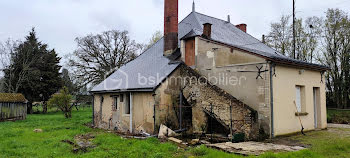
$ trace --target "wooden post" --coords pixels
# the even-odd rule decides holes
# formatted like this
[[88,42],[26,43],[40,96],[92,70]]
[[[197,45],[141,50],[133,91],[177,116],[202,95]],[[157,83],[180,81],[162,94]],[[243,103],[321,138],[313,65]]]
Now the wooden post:
[[232,121],[232,103],[230,100],[230,129],[231,139],[231,143],[233,141],[233,137],[232,126],[233,126]]

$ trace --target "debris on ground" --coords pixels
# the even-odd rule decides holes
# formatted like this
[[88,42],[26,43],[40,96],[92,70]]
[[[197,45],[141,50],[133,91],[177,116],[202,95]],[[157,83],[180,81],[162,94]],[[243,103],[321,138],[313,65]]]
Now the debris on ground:
[[93,134],[89,133],[88,134],[78,135],[75,136],[74,139],[75,142],[74,142],[70,140],[63,140],[61,141],[69,144],[73,146],[72,152],[73,151],[75,153],[80,152],[78,151],[87,152],[89,148],[93,148],[96,147],[92,142],[92,140],[96,137]]
[[202,144],[209,144],[211,143],[205,140],[200,140],[199,143]]
[[186,148],[188,145],[188,143],[184,142],[181,140],[173,137],[169,137],[168,140],[173,142],[177,144],[179,146],[177,147]]
[[75,141],[78,146],[79,147],[75,149],[77,150],[81,150],[86,151],[86,149],[90,148],[94,148],[95,146],[94,144],[93,146],[92,140],[96,137],[93,134],[89,133],[88,134],[82,135],[78,135],[74,137]]
[[135,139],[140,139],[141,140],[149,138],[150,137],[138,136],[121,136],[121,138],[128,139],[132,138]]
[[71,145],[74,145],[75,143],[69,140],[62,140],[61,142],[67,143]]
[[198,139],[193,139],[188,143],[193,146],[199,144],[200,140]]
[[150,137],[152,135],[150,134],[145,132],[141,132],[141,135],[145,137]]
[[34,129],[33,132],[40,133],[44,131],[41,129]]
[[226,143],[207,144],[206,146],[217,149],[222,150],[226,152],[239,154],[246,155],[258,155],[263,154],[263,153],[268,151],[275,152],[286,152],[297,151],[305,149],[304,147],[298,146],[291,146],[274,144],[270,143],[254,142],[244,142],[240,143],[224,142]]
[[182,142],[183,141],[173,137],[169,137],[168,140],[169,140],[176,143],[181,144]]
[[162,124],[161,123],[158,135],[158,139],[159,138],[174,137],[178,135],[177,133],[166,126]]
[[114,133],[119,136],[123,139],[130,139],[128,138],[135,139],[142,139],[140,140],[146,139],[150,137],[157,137],[157,135],[152,135],[148,133],[142,131],[139,133],[138,134],[126,132],[114,131],[109,131],[109,133]]

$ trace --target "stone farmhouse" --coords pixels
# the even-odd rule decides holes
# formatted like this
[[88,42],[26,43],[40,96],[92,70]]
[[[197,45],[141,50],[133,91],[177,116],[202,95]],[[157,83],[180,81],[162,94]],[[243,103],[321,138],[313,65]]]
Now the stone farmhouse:
[[178,22],[178,0],[165,0],[164,23],[164,37],[157,42],[134,60],[121,67],[105,80],[91,90],[93,97],[93,122],[96,127],[137,134],[143,132],[157,134],[161,123],[174,130],[185,131],[190,134],[216,133],[228,135],[243,134],[247,140],[253,140],[262,135],[272,137],[294,133],[301,130],[300,118],[305,130],[323,129],[327,127],[326,116],[326,104],[324,72],[329,68],[325,66],[296,60],[283,55],[247,33],[247,24],[231,24],[230,18],[223,20],[196,12],[194,5],[191,13],[180,22]]

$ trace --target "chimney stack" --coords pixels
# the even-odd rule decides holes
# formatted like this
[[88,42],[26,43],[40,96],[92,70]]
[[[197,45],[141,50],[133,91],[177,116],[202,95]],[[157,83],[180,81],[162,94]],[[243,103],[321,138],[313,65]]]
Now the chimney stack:
[[245,24],[239,24],[237,25],[236,26],[236,27],[245,32],[247,32],[247,25]]
[[206,24],[203,24],[203,32],[202,36],[205,38],[210,39],[211,37],[211,28],[212,24],[208,23],[204,23]]
[[164,3],[164,54],[162,55],[166,56],[171,55],[178,47],[178,0],[165,0]]
[[230,15],[228,15],[227,18],[227,22],[230,23]]

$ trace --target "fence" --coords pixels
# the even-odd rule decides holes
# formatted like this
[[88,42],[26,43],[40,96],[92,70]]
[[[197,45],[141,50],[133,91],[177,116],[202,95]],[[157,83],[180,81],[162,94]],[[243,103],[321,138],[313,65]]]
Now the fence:
[[15,120],[21,120],[26,119],[27,109],[27,105],[24,103],[1,103],[0,101],[0,121],[10,120],[14,119]]

